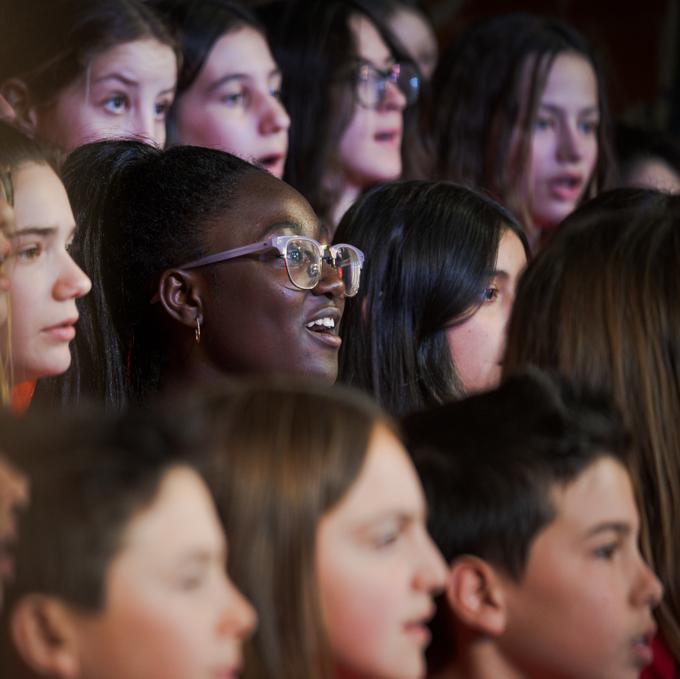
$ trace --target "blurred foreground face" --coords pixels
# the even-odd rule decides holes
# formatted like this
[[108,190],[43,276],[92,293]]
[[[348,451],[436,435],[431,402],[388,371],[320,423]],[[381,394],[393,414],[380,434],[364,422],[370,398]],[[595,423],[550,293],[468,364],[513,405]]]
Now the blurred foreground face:
[[255,612],[226,576],[226,546],[211,498],[202,479],[190,468],[177,467],[167,473],[152,504],[137,514],[124,532],[120,551],[109,567],[106,578],[106,600],[104,610],[99,614],[73,613],[79,658],[77,676],[83,679],[212,679],[235,676],[242,664],[241,642],[255,629]]
[[323,517],[317,533],[317,567],[323,618],[332,653],[340,676],[394,679],[417,679],[425,676],[424,650],[430,640],[427,624],[434,611],[432,596],[444,584],[445,568],[443,560],[426,531],[426,507],[421,487],[411,462],[398,440],[385,427],[379,426],[374,431],[362,471],[352,487],[339,504]]

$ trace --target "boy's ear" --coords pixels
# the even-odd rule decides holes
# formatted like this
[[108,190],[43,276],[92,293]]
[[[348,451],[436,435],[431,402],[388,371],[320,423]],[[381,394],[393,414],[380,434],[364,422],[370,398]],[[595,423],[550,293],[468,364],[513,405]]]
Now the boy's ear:
[[11,613],[10,624],[10,634],[16,650],[23,662],[37,674],[56,677],[63,679],[77,679],[81,676],[76,631],[66,607],[55,598],[36,594],[26,596],[15,605]]
[[[3,82],[0,88],[0,96],[6,101],[2,102],[8,104],[12,112],[11,118],[11,122],[29,137],[34,137],[38,121],[37,108],[31,96],[29,88],[24,81],[18,78],[12,78]],[[8,115],[4,115],[6,120]]]
[[498,637],[503,633],[506,625],[506,600],[501,580],[492,566],[482,559],[471,555],[464,555],[454,560],[448,572],[445,595],[448,604],[455,617],[467,627],[489,636]]
[[187,271],[180,269],[169,269],[162,274],[159,284],[158,293],[160,302],[168,314],[179,323],[194,329],[198,323],[203,324],[203,291],[204,279],[192,271]]

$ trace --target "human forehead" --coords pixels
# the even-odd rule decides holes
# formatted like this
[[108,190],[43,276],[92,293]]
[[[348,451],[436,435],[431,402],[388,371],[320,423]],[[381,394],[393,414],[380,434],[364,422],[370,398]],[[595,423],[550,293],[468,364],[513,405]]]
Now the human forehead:
[[162,88],[174,87],[177,73],[177,60],[175,54],[170,46],[164,44],[153,38],[145,38],[117,45],[95,55],[89,65],[88,72],[88,79],[90,84],[96,84],[99,80],[115,73],[131,82],[155,84]]
[[346,495],[333,513],[337,516],[338,522],[352,529],[367,526],[374,522],[390,518],[425,519],[425,502],[423,493],[412,463],[400,441],[396,437],[385,425],[378,424],[372,432],[364,462],[358,476]]
[[545,531],[558,538],[581,540],[588,536],[593,529],[602,525],[626,524],[635,529],[638,523],[638,515],[630,477],[624,466],[613,457],[603,454],[579,473],[577,477],[569,483],[555,486],[551,493],[551,503],[556,517]]
[[357,56],[361,59],[367,61],[380,68],[388,66],[393,60],[392,54],[373,23],[366,17],[360,14],[353,14],[349,20],[349,25],[354,37],[356,44]]
[[590,62],[582,55],[576,52],[571,51],[559,53],[555,56],[547,76],[546,83],[541,99],[541,104],[551,103],[557,105],[567,106],[576,104],[582,107],[596,107],[598,103],[598,92],[596,75]]
[[29,227],[56,227],[66,235],[74,228],[74,218],[66,192],[62,183],[52,168],[47,165],[30,162],[19,166],[12,174],[12,178],[15,196],[14,214],[16,231]]
[[224,550],[224,536],[217,520],[213,503],[205,483],[191,467],[176,464],[163,473],[151,502],[139,509],[124,528],[120,555],[128,560],[147,559],[152,560],[188,557],[195,555],[213,555]]
[[293,188],[265,172],[254,173],[243,178],[234,198],[223,218],[218,220],[217,228],[213,229],[210,239],[214,247],[229,248],[250,244],[275,235],[302,235],[319,240],[322,233],[318,218],[305,198]]
[[526,253],[522,243],[518,235],[511,228],[506,227],[503,232],[499,243],[496,264],[496,270],[505,272],[513,278],[516,278],[526,265],[527,261]]
[[201,71],[199,78],[210,83],[232,73],[247,76],[251,74],[262,75],[268,75],[277,68],[265,39],[260,32],[249,26],[241,26],[223,35],[215,42]]

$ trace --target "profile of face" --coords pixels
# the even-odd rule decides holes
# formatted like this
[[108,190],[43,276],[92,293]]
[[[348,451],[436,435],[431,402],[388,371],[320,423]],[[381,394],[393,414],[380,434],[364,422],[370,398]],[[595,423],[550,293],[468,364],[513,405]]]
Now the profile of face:
[[[597,79],[591,63],[583,56],[574,52],[562,52],[556,56],[548,73],[544,91],[541,95],[530,138],[529,169],[521,179],[517,197],[521,205],[527,207],[534,229],[552,228],[574,210],[583,196],[594,171],[598,156],[598,131],[600,119]],[[511,164],[518,155],[512,151],[519,146],[521,134],[517,129],[513,135],[509,156]],[[525,65],[524,91],[528,90],[527,78],[534,61],[530,59]]]
[[106,602],[102,611],[92,614],[69,609],[76,645],[77,671],[73,676],[83,679],[208,679],[236,676],[242,665],[242,643],[254,630],[256,619],[254,611],[226,575],[226,545],[213,503],[205,484],[191,468],[177,466],[167,472],[152,503],[137,513],[125,529],[120,550],[108,567],[105,580]]
[[[284,261],[276,251],[263,254],[246,256],[190,271],[203,281],[201,309],[201,341],[199,347],[209,363],[223,373],[304,375],[332,382],[337,378],[338,353],[341,342],[338,332],[345,304],[345,287],[334,268],[324,263],[320,281],[312,290],[305,290],[295,287],[288,276]],[[308,202],[290,186],[268,174],[257,172],[244,177],[228,211],[206,235],[205,253],[215,253],[264,241],[276,236],[299,235],[326,242],[317,217]]]
[[209,147],[225,151],[262,166],[277,177],[282,177],[288,146],[288,131],[290,120],[280,100],[281,75],[263,35],[251,26],[243,26],[224,35],[215,42],[203,66],[191,86],[181,95],[176,104],[177,134],[179,143]]
[[590,466],[573,482],[554,491],[552,495],[557,517],[537,535],[530,549],[525,572],[519,583],[510,580],[504,585],[508,615],[506,630],[500,643],[505,653],[534,671],[529,676],[552,676],[564,679],[637,679],[642,668],[652,661],[651,640],[656,630],[651,610],[661,601],[662,585],[643,560],[638,550],[639,520],[630,478],[624,468],[611,458],[602,458]]
[[338,676],[362,678],[417,679],[425,676],[424,650],[429,642],[427,623],[434,613],[433,595],[443,586],[446,575],[445,563],[426,531],[426,504],[415,470],[403,447],[388,429],[378,424],[372,435],[364,464],[358,477],[345,496],[322,519],[317,530],[316,563],[323,622]]
[[[353,112],[349,125],[343,130],[339,145],[339,155],[345,179],[349,185],[362,189],[377,183],[394,180],[400,176],[402,169],[401,148],[403,129],[403,112],[406,105],[406,98],[397,85],[387,80],[384,100],[373,108],[362,106],[355,96]],[[384,71],[394,63],[391,53],[372,22],[358,13],[350,18],[350,27],[356,44],[358,61]]]
[[35,135],[69,151],[88,142],[117,138],[137,138],[162,147],[165,142],[165,121],[167,112],[173,100],[177,76],[177,60],[172,48],[150,37],[117,45],[94,56],[85,72],[62,91],[52,106],[35,109]]
[[491,274],[488,285],[483,289],[481,306],[470,316],[447,327],[446,332],[449,349],[455,368],[466,394],[490,389],[498,385],[501,377],[502,363],[505,351],[506,329],[514,301],[515,291],[518,279],[525,267],[527,260],[525,251],[521,241],[513,231],[506,229],[500,239],[495,270]]
[[10,300],[12,317],[11,338],[13,369],[16,382],[61,374],[70,367],[71,357],[68,345],[75,337],[78,314],[75,300],[90,291],[91,282],[82,270],[76,265],[68,251],[75,229],[74,219],[64,186],[49,165],[27,163],[13,170],[15,229],[10,237],[13,254],[6,268],[10,283]]
[[432,27],[421,13],[415,9],[404,6],[393,13],[388,20],[390,29],[403,48],[407,50],[409,55],[417,65],[423,77],[427,80],[431,79],[433,73],[436,67],[438,59],[438,43]]

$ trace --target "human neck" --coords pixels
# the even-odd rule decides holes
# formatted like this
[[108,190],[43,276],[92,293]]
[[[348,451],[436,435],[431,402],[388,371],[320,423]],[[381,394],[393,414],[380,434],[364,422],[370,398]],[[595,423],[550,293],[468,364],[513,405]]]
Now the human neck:
[[332,214],[333,226],[336,227],[345,213],[357,199],[361,192],[362,188],[351,183],[347,182],[343,187],[340,196],[333,209]]

